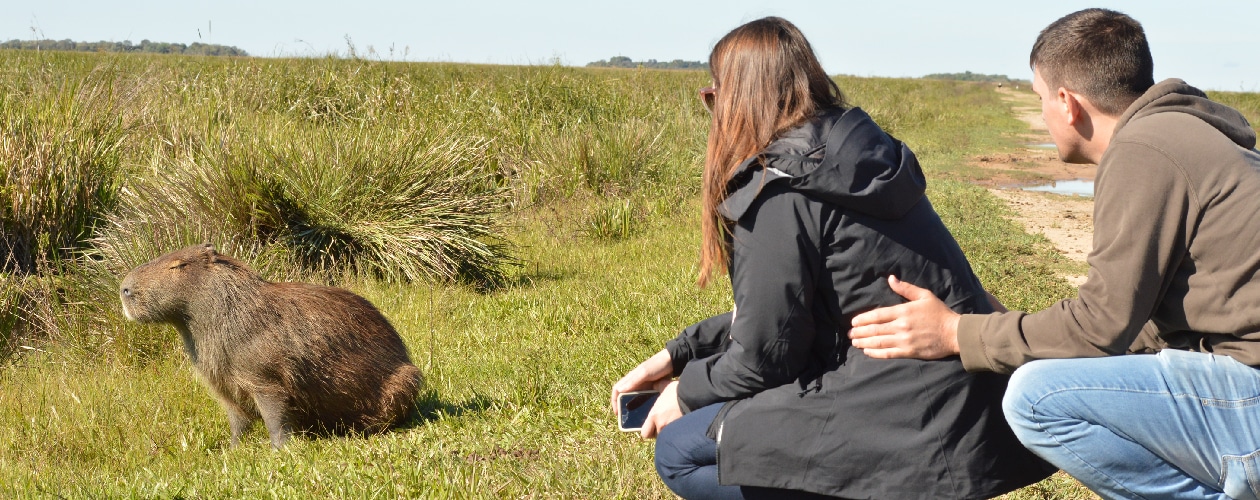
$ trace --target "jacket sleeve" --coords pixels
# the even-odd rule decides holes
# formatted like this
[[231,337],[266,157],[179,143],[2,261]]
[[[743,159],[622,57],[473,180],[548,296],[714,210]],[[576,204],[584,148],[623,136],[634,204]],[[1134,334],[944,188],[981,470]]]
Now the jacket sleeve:
[[818,243],[818,218],[810,209],[811,202],[802,195],[788,191],[777,184],[768,184],[761,195],[734,226],[731,274],[735,311],[730,328],[730,345],[723,354],[688,364],[681,374],[678,390],[680,404],[686,409],[697,409],[715,403],[748,397],[764,390],[792,382],[807,366],[815,331],[813,314],[814,288],[823,264]]
[[1190,225],[1186,222],[1197,217],[1199,203],[1189,186],[1185,172],[1159,149],[1140,143],[1114,141],[1106,155],[1123,161],[1103,161],[1099,169],[1094,215],[1095,225],[1087,282],[1079,288],[1077,299],[1061,301],[1036,314],[1017,312],[983,315],[964,315],[958,326],[958,339],[963,362],[966,369],[1008,373],[1034,359],[1096,357],[1123,354],[1133,345],[1157,307],[1188,248]]
[[709,357],[724,351],[729,345],[729,335],[732,317],[732,313],[728,312],[714,316],[691,325],[685,329],[674,339],[667,342],[666,349],[670,354],[673,367],[673,376],[679,376],[686,365],[690,361]]

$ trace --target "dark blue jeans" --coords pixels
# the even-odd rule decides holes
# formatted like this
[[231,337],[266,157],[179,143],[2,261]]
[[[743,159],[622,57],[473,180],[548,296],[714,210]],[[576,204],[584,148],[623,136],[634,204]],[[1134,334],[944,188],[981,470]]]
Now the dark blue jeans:
[[755,487],[745,487],[730,485],[719,485],[717,474],[716,442],[707,436],[707,430],[723,405],[719,403],[705,407],[682,416],[662,429],[656,440],[655,463],[658,474],[666,485],[677,495],[687,500],[708,499],[818,499],[830,497],[806,492]]
[[738,486],[720,486],[717,479],[716,442],[707,436],[707,430],[721,408],[721,403],[710,405],[682,416],[662,429],[656,439],[655,456],[655,466],[664,483],[677,495],[687,500],[708,499],[744,499]]

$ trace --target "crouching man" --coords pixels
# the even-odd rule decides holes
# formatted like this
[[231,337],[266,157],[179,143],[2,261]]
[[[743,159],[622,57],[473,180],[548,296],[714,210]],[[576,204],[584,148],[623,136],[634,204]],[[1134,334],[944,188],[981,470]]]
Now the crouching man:
[[[871,357],[934,359],[959,353],[967,370],[1014,373],[1004,400],[1005,415],[1023,444],[1106,498],[1256,498],[1260,480],[1260,243],[1260,159],[1254,131],[1240,112],[1207,99],[1204,93],[1180,80],[1153,81],[1153,63],[1143,29],[1135,19],[1111,10],[1087,9],[1063,17],[1043,30],[1032,49],[1033,89],[1041,97],[1043,116],[1063,161],[1098,164],[1095,198],[1095,229],[1088,278],[1075,299],[1062,301],[1038,313],[955,314],[926,290],[889,278],[891,287],[910,301],[855,316],[850,338]],[[1137,352],[1158,352],[1153,355],[1123,355]]]

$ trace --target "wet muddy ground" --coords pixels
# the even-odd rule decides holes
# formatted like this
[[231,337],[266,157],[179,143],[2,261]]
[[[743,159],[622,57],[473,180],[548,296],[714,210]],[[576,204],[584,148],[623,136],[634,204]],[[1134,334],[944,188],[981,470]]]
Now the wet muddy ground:
[[[1068,164],[1059,160],[1046,127],[1040,115],[1040,104],[1035,94],[1000,87],[998,91],[1010,102],[1018,117],[1029,124],[1029,132],[1025,138],[1029,146],[1024,150],[1013,153],[982,155],[973,159],[973,164],[993,172],[991,178],[979,184],[988,186],[991,193],[1004,200],[1018,214],[1016,218],[1028,232],[1043,235],[1068,259],[1084,262],[1092,245],[1093,223],[1093,198],[1023,190],[1020,184],[1031,172],[1055,180],[1094,180],[1096,166]],[[1064,275],[1068,281],[1078,286],[1085,281],[1085,275]]]

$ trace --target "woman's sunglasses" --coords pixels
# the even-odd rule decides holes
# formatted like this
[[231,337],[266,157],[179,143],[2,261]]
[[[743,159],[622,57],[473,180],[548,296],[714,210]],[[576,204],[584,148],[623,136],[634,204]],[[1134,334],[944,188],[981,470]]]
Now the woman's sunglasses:
[[716,100],[716,88],[712,87],[706,87],[699,90],[699,96],[702,102],[708,111],[712,113],[714,109]]

